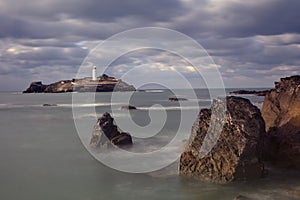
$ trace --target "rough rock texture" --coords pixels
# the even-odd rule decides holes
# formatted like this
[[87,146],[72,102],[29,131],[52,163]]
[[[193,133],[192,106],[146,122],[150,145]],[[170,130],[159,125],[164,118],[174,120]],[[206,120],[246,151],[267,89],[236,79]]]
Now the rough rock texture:
[[36,82],[32,82],[29,87],[29,88],[22,92],[25,93],[43,93],[47,86],[47,85],[42,84],[42,82],[40,81]]
[[[214,100],[211,109],[202,109],[192,128],[192,133],[185,151],[181,156],[179,166],[179,172],[184,175],[218,183],[224,183],[233,181],[239,179],[251,179],[261,177],[264,171],[264,167],[261,161],[261,151],[263,143],[262,139],[265,133],[265,123],[258,108],[251,104],[249,100],[239,97],[226,97],[227,111],[223,112],[225,105],[221,99]],[[201,146],[207,147],[217,140],[216,144],[208,154],[201,158],[200,152]],[[219,139],[216,133],[218,129],[222,130]],[[211,129],[209,129],[210,123],[212,123]],[[204,139],[207,135],[208,140]]]
[[73,92],[73,85],[72,81],[68,80],[63,80],[49,85],[47,86],[44,92],[47,93],[60,93],[69,92]]
[[266,129],[268,138],[269,149],[267,149],[268,153],[267,158],[287,166],[295,167],[300,169],[300,76],[291,76],[293,77],[282,78],[280,82],[275,82],[275,89],[273,89],[266,95],[263,106],[262,110],[262,114],[264,119],[266,123]]
[[132,138],[130,134],[122,132],[121,134],[118,130],[118,127],[114,124],[114,120],[109,113],[105,112],[98,120],[95,126],[93,131],[92,136],[90,143],[90,146],[96,148],[106,148],[112,145],[115,145],[122,148],[126,148],[131,146],[132,144]]
[[104,74],[102,76],[98,77],[98,81],[94,81],[89,77],[81,79],[66,80],[62,80],[55,83],[53,83],[49,85],[43,85],[42,82],[35,82],[31,83],[30,87],[22,93],[55,93],[72,92],[76,91],[77,92],[101,92],[124,91],[133,91],[137,90],[133,86],[126,83],[119,79],[113,78],[115,77],[110,77]]

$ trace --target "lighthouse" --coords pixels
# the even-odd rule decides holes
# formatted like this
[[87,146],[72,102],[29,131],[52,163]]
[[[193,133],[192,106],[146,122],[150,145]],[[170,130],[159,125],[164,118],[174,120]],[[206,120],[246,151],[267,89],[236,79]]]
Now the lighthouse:
[[95,65],[92,70],[92,79],[93,81],[97,81],[96,67]]

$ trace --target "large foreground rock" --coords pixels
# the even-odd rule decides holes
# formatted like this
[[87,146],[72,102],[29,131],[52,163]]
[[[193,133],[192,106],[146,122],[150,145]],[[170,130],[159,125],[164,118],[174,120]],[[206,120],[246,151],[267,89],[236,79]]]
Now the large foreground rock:
[[114,124],[114,120],[109,113],[105,112],[98,120],[95,126],[93,131],[92,136],[90,143],[90,146],[96,148],[107,148],[114,145],[122,148],[126,148],[131,146],[132,144],[132,138],[130,134],[122,132],[121,134],[118,130],[118,127]]
[[[265,133],[265,124],[259,109],[253,105],[246,99],[238,97],[227,97],[227,112],[223,114],[224,105],[223,100],[214,100],[211,109],[204,109],[200,111],[199,115],[192,128],[192,134],[186,149],[182,154],[180,159],[179,168],[180,173],[188,176],[219,183],[224,183],[233,181],[239,179],[250,179],[262,177],[264,170],[263,163],[261,162],[262,148],[263,142],[262,140]],[[217,143],[207,155],[201,158],[199,154],[202,145],[206,146],[214,142],[212,141],[217,139]],[[209,126],[211,122],[215,123],[211,133],[213,133],[208,135]],[[216,129],[222,129],[221,134],[219,138],[216,137]],[[208,138],[208,141],[204,144],[204,139],[207,134]]]
[[300,169],[300,76],[291,76],[293,77],[282,78],[280,81],[275,83],[275,89],[273,89],[266,95],[262,109],[262,114],[264,119],[266,123],[267,139],[268,139],[269,149],[267,149],[267,158],[280,164],[287,166],[295,167]]

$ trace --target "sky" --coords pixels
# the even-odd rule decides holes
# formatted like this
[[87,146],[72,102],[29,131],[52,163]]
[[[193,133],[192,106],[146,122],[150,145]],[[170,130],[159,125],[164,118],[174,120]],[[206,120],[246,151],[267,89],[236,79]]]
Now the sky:
[[[0,91],[20,91],[26,89],[31,82],[41,80],[46,84],[63,79],[70,79],[74,77],[84,60],[98,43],[105,40],[113,35],[133,28],[150,27],[157,27],[166,28],[178,31],[196,40],[209,54],[220,72],[226,87],[273,87],[273,83],[282,77],[300,74],[300,0],[254,0],[250,1],[238,0],[165,0],[161,1],[145,0],[84,0],[0,0]],[[188,77],[193,77],[194,70],[189,63],[174,62],[174,55],[164,51],[142,50],[142,51],[128,54],[114,62],[115,70],[110,70],[111,75],[116,75],[124,69],[137,66],[143,70],[150,66],[155,66],[156,73],[163,79],[168,79],[168,70],[173,70],[177,67]]]

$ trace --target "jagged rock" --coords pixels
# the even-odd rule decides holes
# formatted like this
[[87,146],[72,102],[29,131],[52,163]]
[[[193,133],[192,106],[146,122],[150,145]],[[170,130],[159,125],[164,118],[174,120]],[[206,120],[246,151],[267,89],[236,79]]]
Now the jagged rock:
[[109,113],[105,112],[98,120],[95,126],[93,131],[92,136],[90,143],[90,146],[95,148],[102,147],[108,147],[112,145],[115,145],[122,148],[126,148],[132,145],[133,144],[131,135],[123,132],[121,134],[118,130],[118,127],[114,124],[114,120]]
[[280,82],[275,82],[275,89],[272,89],[266,96],[263,104],[262,111],[262,115],[266,123],[267,139],[268,149],[266,149],[266,158],[270,160],[274,161],[278,164],[291,167],[295,167],[300,169],[300,76],[291,76],[293,77],[282,78]]
[[45,90],[47,86],[47,85],[42,84],[42,82],[40,81],[36,82],[32,82],[29,87],[29,88],[22,92],[25,93],[43,93]]
[[[226,97],[227,110],[224,114],[224,100],[214,100],[211,109],[202,109],[192,128],[192,133],[187,146],[180,158],[179,169],[180,174],[185,175],[203,180],[219,183],[225,183],[240,179],[252,179],[261,177],[264,172],[264,166],[261,161],[263,138],[265,131],[265,124],[260,111],[257,107],[251,104],[249,100],[239,97]],[[207,146],[217,140],[216,144],[208,154],[201,158],[200,154],[201,145]],[[222,130],[219,139],[216,135],[216,130]],[[208,141],[204,144],[204,138],[207,136]],[[211,121],[213,125],[211,129],[209,129]],[[208,134],[208,129],[212,131]]]
[[134,106],[130,105],[126,106],[122,106],[121,109],[124,110],[136,110],[138,109]]

